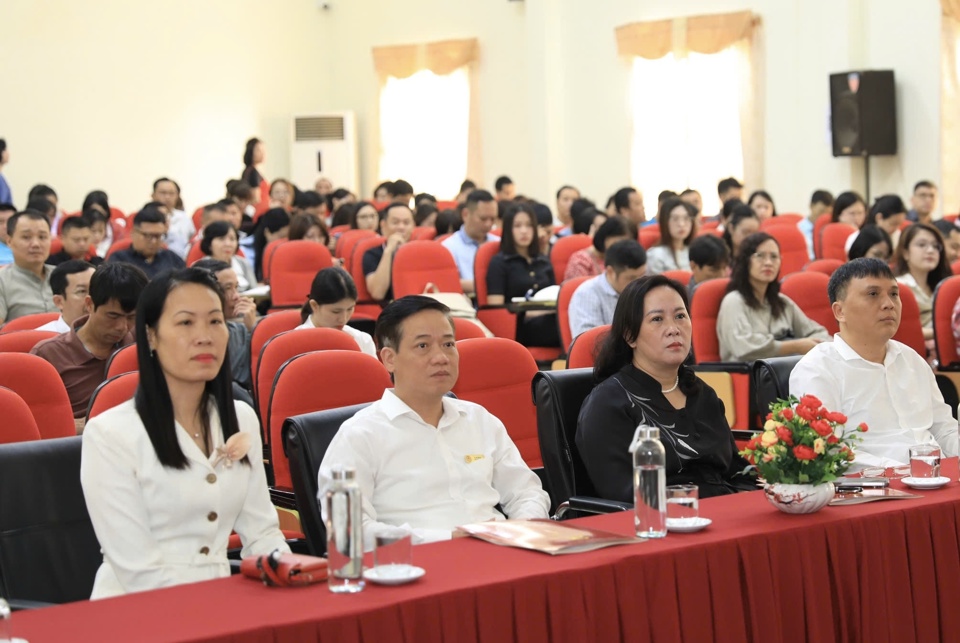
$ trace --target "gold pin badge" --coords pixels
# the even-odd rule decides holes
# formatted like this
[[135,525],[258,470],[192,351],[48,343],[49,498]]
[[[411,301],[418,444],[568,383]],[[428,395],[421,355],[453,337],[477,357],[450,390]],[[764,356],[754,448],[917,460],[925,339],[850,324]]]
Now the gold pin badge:
[[483,459],[485,456],[482,454],[473,454],[471,455],[467,455],[464,457],[465,463],[470,464],[476,461]]

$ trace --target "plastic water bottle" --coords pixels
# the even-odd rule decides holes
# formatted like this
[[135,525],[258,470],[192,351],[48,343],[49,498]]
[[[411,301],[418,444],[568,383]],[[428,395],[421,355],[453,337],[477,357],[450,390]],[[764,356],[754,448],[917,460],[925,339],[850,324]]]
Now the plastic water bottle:
[[364,587],[363,572],[363,550],[361,492],[357,483],[355,469],[347,467],[333,467],[332,472],[332,483],[325,493],[328,571],[328,586],[330,591],[338,593],[353,593],[361,591]]
[[659,437],[659,428],[642,424],[637,427],[630,449],[633,455],[635,510],[635,524],[636,536],[644,538],[661,538],[667,535],[666,522],[666,496],[665,451]]
[[0,643],[7,643],[13,640],[11,622],[11,610],[7,602],[0,596]]

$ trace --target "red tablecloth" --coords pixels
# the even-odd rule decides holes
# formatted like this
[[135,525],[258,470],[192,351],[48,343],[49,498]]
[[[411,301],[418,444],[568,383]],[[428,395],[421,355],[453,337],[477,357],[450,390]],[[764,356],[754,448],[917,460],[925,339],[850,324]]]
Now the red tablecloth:
[[[944,473],[955,481],[940,490],[919,492],[924,498],[828,508],[809,516],[782,515],[758,492],[701,501],[701,514],[714,520],[710,528],[695,534],[672,534],[662,540],[558,557],[463,539],[414,548],[414,560],[428,572],[422,580],[408,586],[389,588],[370,585],[357,595],[332,595],[324,585],[295,589],[275,589],[237,577],[99,601],[75,603],[14,615],[14,635],[39,643],[58,641],[153,641],[294,642],[313,641],[383,643],[546,641],[575,643],[620,641],[852,641],[889,642],[955,640],[960,629],[960,489],[956,459],[944,463]],[[632,533],[632,513],[623,513],[584,519],[597,528]]]

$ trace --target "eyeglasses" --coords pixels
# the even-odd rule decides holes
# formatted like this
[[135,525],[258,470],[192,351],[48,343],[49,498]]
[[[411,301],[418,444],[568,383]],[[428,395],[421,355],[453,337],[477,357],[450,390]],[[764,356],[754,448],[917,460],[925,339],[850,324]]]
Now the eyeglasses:
[[780,255],[776,253],[759,253],[759,252],[751,255],[752,260],[762,263],[768,260],[773,263],[779,263],[781,259]]
[[918,242],[911,245],[918,250],[924,252],[931,249],[938,253],[942,251],[942,247],[939,243],[922,242]]
[[167,236],[166,233],[147,233],[138,228],[133,229],[139,234],[146,240],[152,242],[164,242]]
[[684,223],[691,222],[692,218],[688,215],[671,215],[669,218],[669,222],[674,223]]

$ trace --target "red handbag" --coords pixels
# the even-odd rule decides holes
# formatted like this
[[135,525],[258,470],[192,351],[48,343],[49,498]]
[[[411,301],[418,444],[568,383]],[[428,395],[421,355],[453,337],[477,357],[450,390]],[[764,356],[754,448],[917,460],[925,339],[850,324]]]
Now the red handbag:
[[307,555],[284,553],[276,550],[270,554],[246,557],[241,562],[241,573],[245,576],[257,580],[261,580],[266,586],[303,586],[325,581],[328,575],[328,563],[326,559]]

